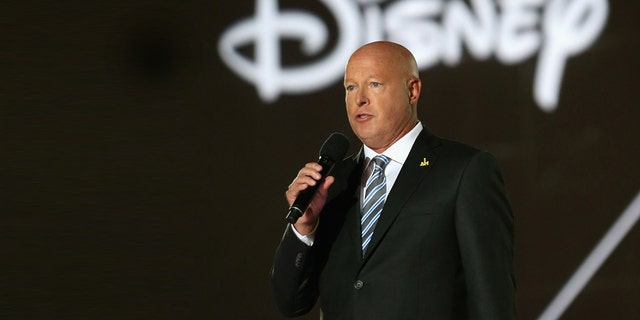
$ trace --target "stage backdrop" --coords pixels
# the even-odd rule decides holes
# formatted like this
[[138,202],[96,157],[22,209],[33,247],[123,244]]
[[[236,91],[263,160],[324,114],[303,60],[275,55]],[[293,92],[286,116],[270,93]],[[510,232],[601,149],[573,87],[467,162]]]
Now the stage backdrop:
[[[640,79],[639,6],[636,1],[578,0],[489,1],[401,0],[213,1],[74,1],[55,4],[14,4],[3,16],[3,96],[0,110],[3,152],[2,251],[0,318],[14,319],[280,319],[267,284],[272,256],[285,227],[286,203],[283,192],[304,163],[317,159],[319,147],[330,133],[338,131],[349,136],[352,152],[360,146],[346,120],[341,76],[348,54],[365,42],[384,39],[402,43],[416,54],[424,87],[418,108],[421,121],[434,133],[490,151],[500,162],[515,215],[517,298],[519,319],[636,319],[640,312],[639,197]],[[301,319],[318,319],[318,308]]]

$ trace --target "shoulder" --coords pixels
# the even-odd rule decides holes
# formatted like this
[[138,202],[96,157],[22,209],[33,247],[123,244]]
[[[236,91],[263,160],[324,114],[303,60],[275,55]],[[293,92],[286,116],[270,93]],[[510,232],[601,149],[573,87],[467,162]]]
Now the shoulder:
[[475,161],[487,162],[494,162],[495,160],[494,156],[488,151],[462,142],[435,136],[440,147],[433,149],[439,156],[449,161],[453,161],[460,164],[468,164]]
[[479,174],[484,175],[498,173],[500,176],[500,171],[498,161],[490,152],[468,144],[453,140],[432,135],[426,139],[416,141],[416,145],[417,149],[424,148],[428,145],[430,150],[428,154],[433,160],[434,165],[431,171],[446,172],[450,175],[458,176],[461,180],[464,175],[475,175]]
[[476,147],[457,141],[443,138],[439,138],[442,146],[444,150],[449,154],[462,157],[469,158],[473,157],[480,153],[486,152]]
[[427,150],[439,156],[461,159],[470,159],[478,154],[487,152],[471,145],[462,142],[441,137],[432,133],[429,129],[425,127],[416,140],[413,147],[415,149]]

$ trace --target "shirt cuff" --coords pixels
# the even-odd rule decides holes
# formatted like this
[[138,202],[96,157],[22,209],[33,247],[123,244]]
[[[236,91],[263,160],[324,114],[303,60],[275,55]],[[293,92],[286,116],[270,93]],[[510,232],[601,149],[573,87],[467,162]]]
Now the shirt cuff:
[[311,233],[307,235],[303,235],[298,232],[295,228],[293,224],[291,224],[291,228],[294,233],[298,238],[301,241],[308,246],[312,246],[314,242],[315,238],[315,233],[317,229],[319,222]]

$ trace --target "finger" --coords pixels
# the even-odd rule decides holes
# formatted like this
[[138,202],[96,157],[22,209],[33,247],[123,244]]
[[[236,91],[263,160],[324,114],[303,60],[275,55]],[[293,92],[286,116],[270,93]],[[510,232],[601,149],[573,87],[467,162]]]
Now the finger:
[[306,176],[302,176],[297,178],[289,185],[289,190],[298,190],[298,191],[306,189],[309,186],[314,186],[318,183],[317,180],[313,179],[312,177]]
[[321,177],[321,173],[322,168],[319,164],[315,163],[308,163],[304,168],[299,171],[298,177],[308,176],[316,180],[320,180],[322,176]]
[[303,169],[309,169],[314,171],[319,172],[322,170],[322,166],[316,162],[309,162],[311,163],[306,163]]

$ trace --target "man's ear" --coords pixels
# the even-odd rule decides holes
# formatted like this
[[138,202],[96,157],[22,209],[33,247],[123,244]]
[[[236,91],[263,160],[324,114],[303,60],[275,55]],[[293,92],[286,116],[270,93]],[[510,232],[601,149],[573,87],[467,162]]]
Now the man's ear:
[[410,103],[413,104],[417,103],[417,101],[420,95],[421,91],[421,87],[422,87],[420,79],[416,78],[412,78],[408,81],[409,99]]

